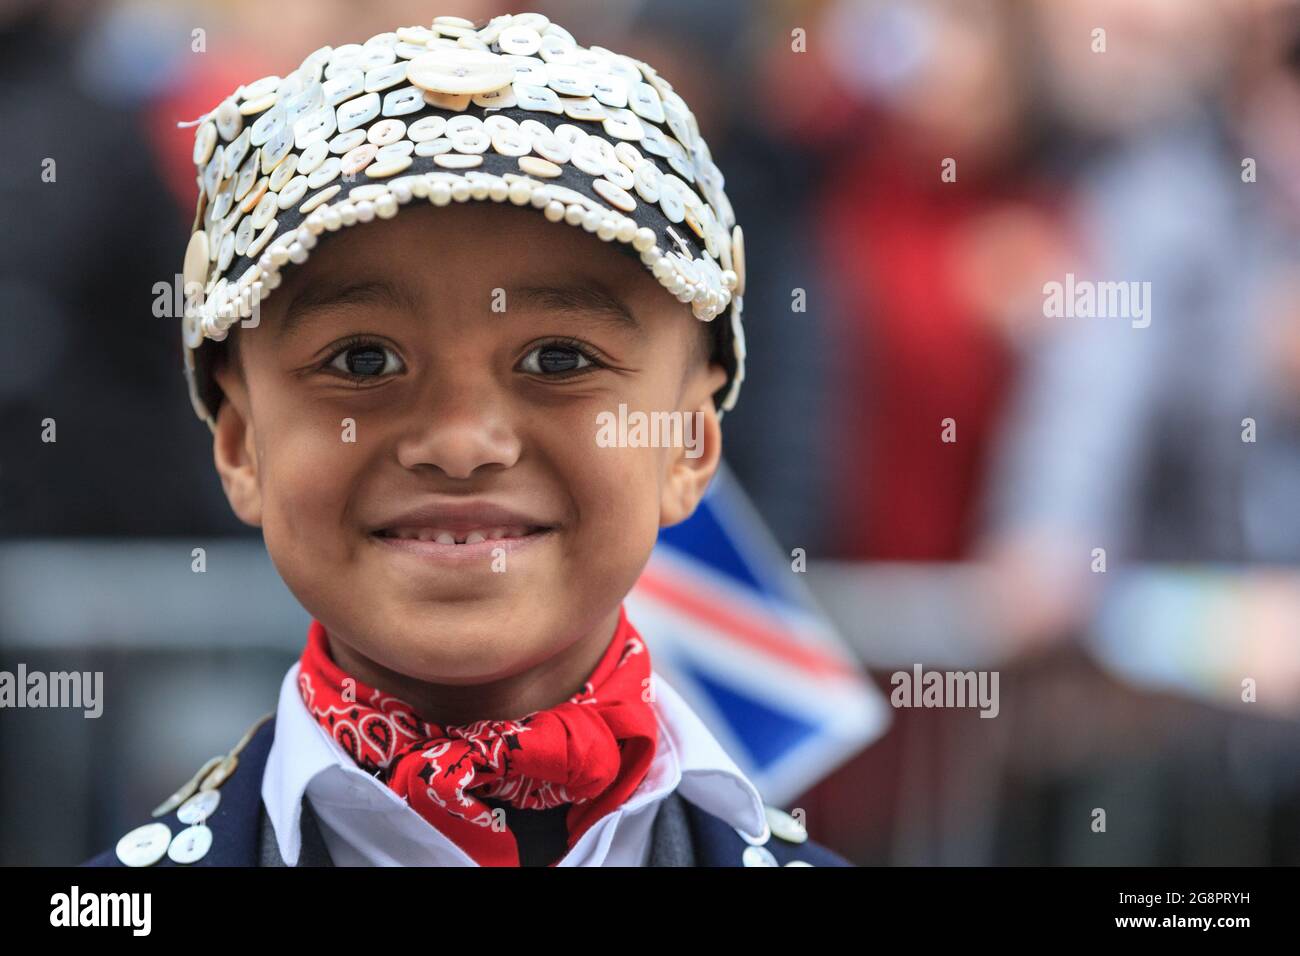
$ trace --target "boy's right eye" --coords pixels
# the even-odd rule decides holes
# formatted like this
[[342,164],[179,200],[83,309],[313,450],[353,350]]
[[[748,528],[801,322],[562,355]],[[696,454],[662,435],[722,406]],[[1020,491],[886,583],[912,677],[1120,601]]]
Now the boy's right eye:
[[390,347],[375,341],[363,340],[346,343],[334,353],[327,365],[354,380],[378,378],[386,373],[401,371],[403,367],[400,359]]

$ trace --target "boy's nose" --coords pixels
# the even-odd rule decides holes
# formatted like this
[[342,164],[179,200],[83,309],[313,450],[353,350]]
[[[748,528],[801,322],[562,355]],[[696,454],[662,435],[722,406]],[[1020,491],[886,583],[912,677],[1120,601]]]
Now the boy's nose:
[[412,422],[401,439],[398,449],[399,460],[404,467],[414,469],[424,465],[434,465],[449,478],[462,479],[471,477],[478,468],[487,465],[513,466],[520,456],[522,443],[508,415],[498,402],[477,392],[463,391],[453,394],[445,388],[441,397],[435,402],[422,402],[412,413]]

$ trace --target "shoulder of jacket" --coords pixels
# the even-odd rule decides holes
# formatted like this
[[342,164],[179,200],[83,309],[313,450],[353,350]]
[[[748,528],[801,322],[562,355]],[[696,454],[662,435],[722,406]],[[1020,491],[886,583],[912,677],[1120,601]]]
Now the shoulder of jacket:
[[[213,756],[203,763],[190,778],[151,811],[152,821],[133,828],[121,837],[113,849],[104,851],[84,862],[82,866],[137,866],[191,864],[204,859],[212,848],[214,833],[206,824],[215,818],[224,818],[229,822],[240,815],[230,813],[231,807],[221,807],[223,800],[222,786],[233,778],[240,765],[240,757],[275,713],[271,712],[258,719],[226,754]],[[260,794],[260,771],[255,782],[239,778],[242,791],[255,790]],[[254,761],[259,768],[264,765],[268,746],[259,746]]]
[[852,862],[810,838],[806,827],[801,819],[771,804],[763,804],[767,827],[764,835],[756,840],[695,804],[685,801],[693,819],[700,866],[822,866],[855,867]]

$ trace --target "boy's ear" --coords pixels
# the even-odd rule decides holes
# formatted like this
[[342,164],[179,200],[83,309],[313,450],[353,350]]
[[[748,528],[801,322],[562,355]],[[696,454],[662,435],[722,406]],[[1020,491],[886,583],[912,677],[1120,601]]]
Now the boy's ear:
[[690,518],[720,465],[722,438],[721,428],[712,395],[727,381],[726,371],[720,364],[710,363],[705,371],[693,376],[683,403],[682,445],[669,449],[668,475],[662,487],[660,527],[669,527]]
[[213,370],[214,377],[220,386],[224,396],[217,414],[213,443],[214,461],[226,495],[236,516],[245,523],[254,527],[261,527],[261,500],[254,430],[251,421],[247,391],[243,377],[223,363]]

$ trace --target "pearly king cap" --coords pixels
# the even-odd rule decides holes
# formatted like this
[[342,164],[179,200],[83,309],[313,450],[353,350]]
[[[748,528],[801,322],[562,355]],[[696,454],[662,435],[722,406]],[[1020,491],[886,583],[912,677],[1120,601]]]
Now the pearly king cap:
[[465,18],[435,17],[430,26],[401,27],[359,43],[317,49],[286,77],[268,76],[242,86],[205,116],[183,126],[197,126],[193,151],[199,195],[183,268],[187,307],[182,321],[185,373],[195,413],[213,429],[222,394],[211,373],[213,341],[220,341],[280,284],[285,265],[305,262],[323,234],[396,215],[409,202],[508,202],[543,215],[558,227],[581,228],[641,261],[667,291],[714,328],[715,357],[727,369],[728,381],[715,396],[721,414],[735,405],[744,375],[745,346],[741,318],[745,271],[742,233],[695,118],[671,84],[645,63],[598,46],[580,47],[570,33],[537,12],[494,17],[481,28]]

